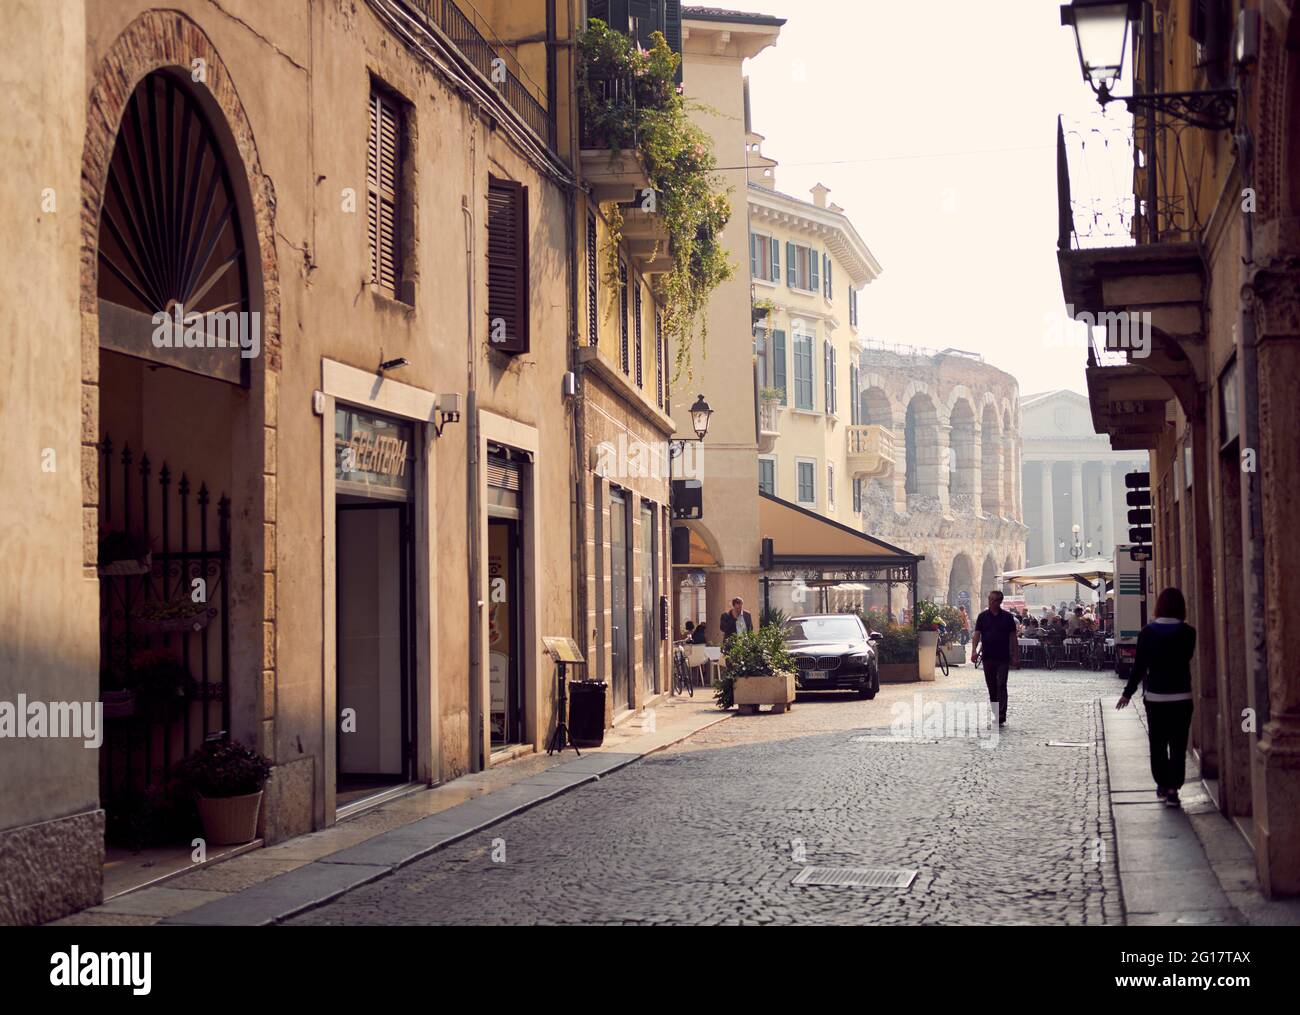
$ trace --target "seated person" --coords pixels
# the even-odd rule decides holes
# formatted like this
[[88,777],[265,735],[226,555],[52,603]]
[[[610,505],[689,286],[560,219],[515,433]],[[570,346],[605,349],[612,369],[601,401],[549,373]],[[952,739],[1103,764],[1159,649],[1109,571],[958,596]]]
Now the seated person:
[[689,620],[686,625],[687,636],[691,643],[697,645],[702,645],[707,644],[707,635],[705,625],[702,621],[699,625],[693,625]]

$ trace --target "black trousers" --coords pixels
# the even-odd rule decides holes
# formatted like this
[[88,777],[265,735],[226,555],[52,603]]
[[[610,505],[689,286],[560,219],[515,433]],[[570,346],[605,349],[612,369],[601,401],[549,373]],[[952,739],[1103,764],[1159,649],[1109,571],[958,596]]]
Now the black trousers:
[[984,658],[983,667],[991,705],[997,703],[1000,721],[1006,721],[1008,705],[1007,684],[1010,664],[1009,660],[995,660]]
[[1185,760],[1193,707],[1191,699],[1182,701],[1160,702],[1145,701],[1148,724],[1152,775],[1158,787],[1177,790],[1183,786],[1185,778]]

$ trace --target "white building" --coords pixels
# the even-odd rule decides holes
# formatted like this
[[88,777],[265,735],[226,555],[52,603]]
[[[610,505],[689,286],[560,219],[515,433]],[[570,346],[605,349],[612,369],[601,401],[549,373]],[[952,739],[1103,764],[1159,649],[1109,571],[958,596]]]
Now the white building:
[[[1125,473],[1148,470],[1147,453],[1111,450],[1109,437],[1095,432],[1088,397],[1068,390],[1055,390],[1021,397],[1023,519],[1028,528],[1025,563],[1030,566],[1070,559],[1077,529],[1081,555],[1110,555],[1116,543],[1128,542]],[[1055,601],[1066,597],[1058,591],[1029,589],[1026,598],[1032,603]]]

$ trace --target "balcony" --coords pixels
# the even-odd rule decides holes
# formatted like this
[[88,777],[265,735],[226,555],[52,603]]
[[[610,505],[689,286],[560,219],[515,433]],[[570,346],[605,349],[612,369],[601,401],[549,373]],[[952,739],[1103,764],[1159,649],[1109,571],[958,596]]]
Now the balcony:
[[893,431],[884,425],[873,424],[869,425],[853,425],[847,428],[847,466],[849,474],[855,478],[867,479],[882,478],[892,473],[895,461]]
[[1206,281],[1201,239],[1218,186],[1190,128],[1167,122],[1157,114],[1132,118],[1101,116],[1070,124],[1058,117],[1058,265],[1069,314],[1106,331],[1099,348],[1090,337],[1087,376],[1096,429],[1111,436],[1116,448],[1146,448],[1163,427],[1165,399],[1178,398],[1189,409],[1196,405],[1198,380],[1204,379]]
[[624,220],[622,234],[632,256],[643,273],[649,276],[669,272],[673,264],[669,254],[669,234],[663,218],[660,214],[645,211],[639,206],[623,209]]
[[509,47],[498,38],[487,23],[472,6],[468,6],[468,12],[452,0],[399,0],[403,5],[429,28],[435,28],[448,38],[538,136],[553,150],[556,144],[556,125],[548,104],[546,91],[530,78]]
[[779,423],[782,407],[778,400],[759,397],[759,454],[771,454],[780,435],[780,427]]

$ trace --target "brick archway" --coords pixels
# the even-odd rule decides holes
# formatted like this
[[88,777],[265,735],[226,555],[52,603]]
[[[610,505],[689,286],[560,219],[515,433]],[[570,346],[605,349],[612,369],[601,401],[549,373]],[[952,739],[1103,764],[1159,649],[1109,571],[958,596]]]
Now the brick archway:
[[242,493],[244,500],[236,558],[246,563],[234,598],[250,636],[241,647],[240,670],[260,672],[260,680],[253,680],[237,728],[247,736],[254,734],[263,753],[275,758],[272,708],[275,671],[275,484],[277,440],[276,408],[280,362],[280,293],[275,241],[275,195],[272,181],[263,173],[252,128],[227,67],[206,33],[181,11],[143,12],[118,35],[99,63],[87,99],[87,123],[81,175],[81,263],[83,560],[87,579],[97,578],[97,515],[100,499],[97,464],[100,404],[98,290],[100,222],[113,154],[125,108],[139,81],[155,71],[182,73],[193,96],[206,110],[234,186],[245,236],[251,306],[262,314],[262,355],[252,360],[246,407],[240,419],[240,436],[250,450]]

